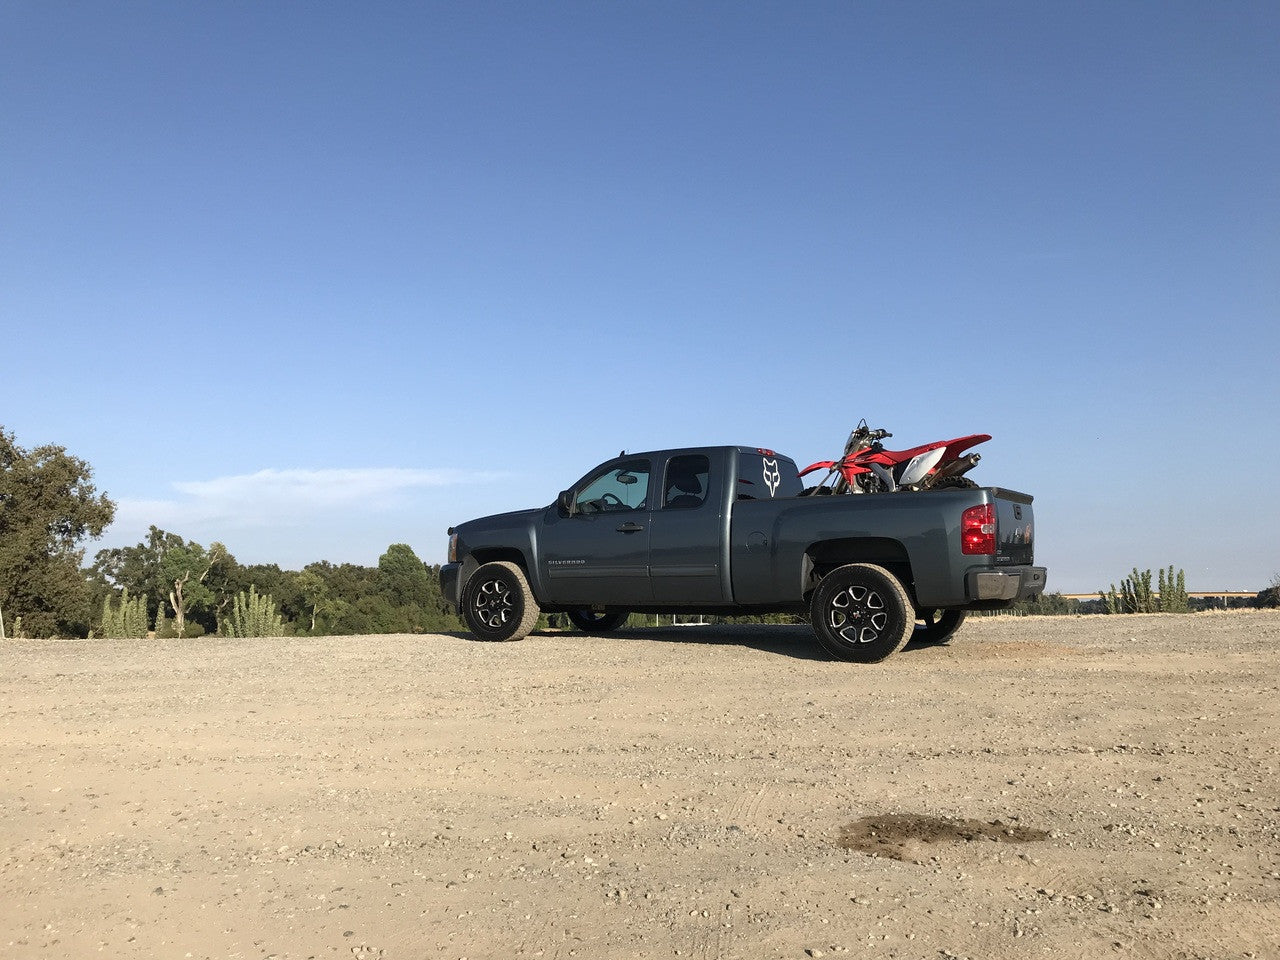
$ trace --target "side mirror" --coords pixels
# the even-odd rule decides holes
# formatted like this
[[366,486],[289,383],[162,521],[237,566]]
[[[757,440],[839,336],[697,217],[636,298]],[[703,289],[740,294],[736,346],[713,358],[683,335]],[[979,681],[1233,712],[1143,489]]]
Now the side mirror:
[[565,490],[558,495],[557,504],[562,514],[566,516],[573,516],[577,512],[576,503],[576,498],[572,490]]

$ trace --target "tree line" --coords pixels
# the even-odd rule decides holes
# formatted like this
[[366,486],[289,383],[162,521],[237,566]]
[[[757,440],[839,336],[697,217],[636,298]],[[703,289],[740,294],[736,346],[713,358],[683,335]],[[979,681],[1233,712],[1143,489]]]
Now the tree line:
[[406,543],[390,544],[375,567],[319,561],[293,572],[272,564],[241,564],[223,543],[201,544],[152,525],[146,538],[134,546],[100,550],[86,567],[83,541],[100,536],[115,517],[115,504],[94,487],[90,464],[53,444],[24,450],[12,434],[0,426],[0,636],[71,637],[138,634],[141,626],[161,637],[190,637],[265,628],[291,633],[344,634],[447,631],[462,628],[439,589],[438,567],[424,563]]
[[216,542],[207,547],[152,526],[146,539],[135,546],[100,550],[87,573],[91,591],[109,605],[111,596],[125,592],[144,601],[158,637],[194,637],[217,632],[236,636],[247,622],[272,624],[270,604],[278,604],[281,631],[271,627],[269,635],[279,632],[332,635],[441,631],[462,629],[439,588],[439,567],[424,563],[406,543],[391,544],[374,567],[318,561],[298,571],[283,570],[276,564],[240,564],[224,544]]

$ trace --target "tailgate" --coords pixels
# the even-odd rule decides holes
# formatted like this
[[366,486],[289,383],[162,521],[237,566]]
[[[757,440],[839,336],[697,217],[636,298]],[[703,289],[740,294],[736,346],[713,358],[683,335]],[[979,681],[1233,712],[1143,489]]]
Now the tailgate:
[[996,488],[991,489],[996,508],[997,536],[996,563],[1000,565],[1031,565],[1034,558],[1034,520],[1031,496],[1020,492]]

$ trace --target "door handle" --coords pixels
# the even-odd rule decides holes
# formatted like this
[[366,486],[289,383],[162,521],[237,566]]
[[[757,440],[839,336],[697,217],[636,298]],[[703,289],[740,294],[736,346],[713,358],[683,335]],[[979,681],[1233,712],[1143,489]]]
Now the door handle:
[[633,533],[642,531],[644,527],[636,522],[629,521],[617,527],[616,530],[623,533]]

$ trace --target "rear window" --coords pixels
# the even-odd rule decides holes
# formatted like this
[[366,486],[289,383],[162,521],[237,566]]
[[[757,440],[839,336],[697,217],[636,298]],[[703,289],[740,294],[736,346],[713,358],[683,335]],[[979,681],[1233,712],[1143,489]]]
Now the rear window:
[[737,499],[772,499],[798,496],[803,488],[798,469],[792,460],[783,456],[755,451],[740,451],[737,490]]

